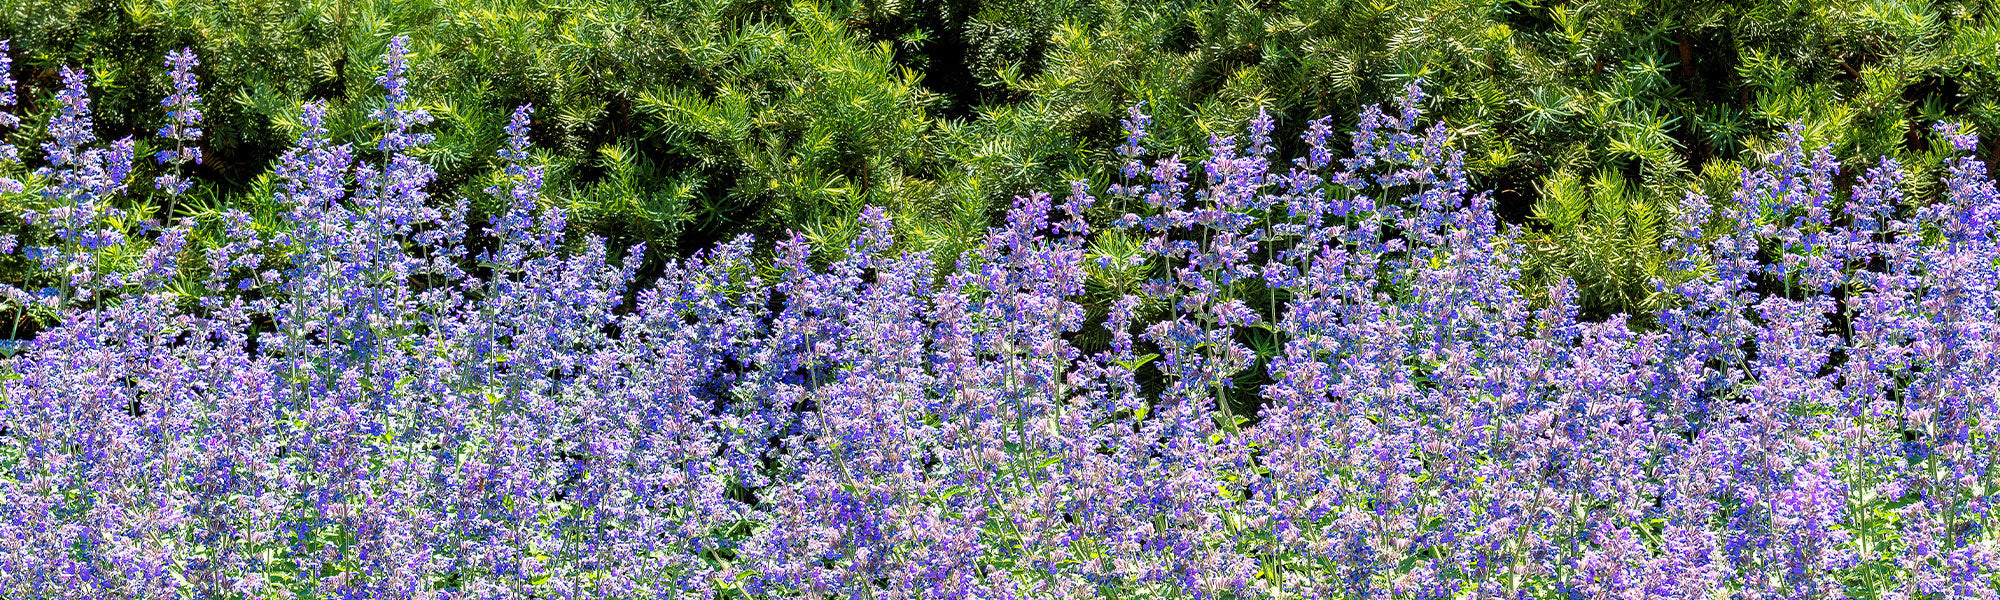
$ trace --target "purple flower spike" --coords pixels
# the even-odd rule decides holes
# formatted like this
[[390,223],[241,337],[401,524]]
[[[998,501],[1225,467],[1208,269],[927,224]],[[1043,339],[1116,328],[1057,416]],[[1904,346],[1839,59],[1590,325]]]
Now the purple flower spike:
[[489,195],[507,198],[510,209],[495,223],[495,235],[501,239],[501,249],[489,259],[503,268],[515,268],[532,250],[549,251],[560,245],[566,222],[561,207],[550,206],[541,215],[538,201],[543,181],[544,168],[527,162],[531,159],[529,134],[530,118],[535,109],[529,105],[523,105],[515,109],[505,130],[508,136],[506,144],[497,154],[506,161],[505,178],[511,185],[503,188],[497,185],[486,190]]
[[[11,107],[17,105],[16,82],[11,72],[12,61],[10,45],[10,40],[0,40],[0,108]],[[0,126],[15,127],[19,125],[19,117],[10,113],[0,112]]]
[[[16,83],[11,73],[12,59],[8,40],[0,40],[0,127],[18,127],[20,119],[9,110],[18,103],[15,89]],[[19,162],[18,149],[10,144],[0,141],[0,165]],[[17,193],[23,191],[23,186],[19,181],[5,177],[0,177],[0,193]]]
[[158,152],[155,157],[160,165],[173,164],[173,170],[157,178],[155,186],[174,196],[183,195],[192,183],[182,178],[182,169],[189,164],[201,164],[202,152],[199,146],[193,145],[205,134],[199,126],[203,118],[199,109],[198,81],[191,69],[200,63],[191,49],[184,48],[167,55],[165,65],[169,68],[174,90],[161,104],[168,109],[169,123],[157,132],[161,137],[173,141],[174,148]]
[[372,118],[387,125],[389,129],[379,143],[380,150],[393,153],[428,144],[433,140],[433,135],[408,133],[411,127],[430,123],[434,119],[425,109],[408,107],[412,102],[405,73],[408,69],[408,36],[397,36],[391,40],[387,53],[381,58],[386,70],[374,80],[385,90],[385,107],[374,112]]

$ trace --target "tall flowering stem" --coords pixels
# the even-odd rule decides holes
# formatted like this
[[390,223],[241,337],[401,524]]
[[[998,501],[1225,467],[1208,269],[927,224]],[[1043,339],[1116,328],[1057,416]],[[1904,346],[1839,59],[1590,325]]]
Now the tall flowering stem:
[[[199,126],[203,118],[199,108],[198,81],[192,69],[200,63],[191,49],[184,48],[167,55],[165,64],[173,84],[173,92],[162,101],[162,106],[167,109],[168,123],[157,132],[162,139],[172,140],[174,148],[157,152],[156,159],[160,165],[171,165],[171,171],[158,177],[155,182],[156,187],[168,193],[171,198],[183,195],[192,183],[183,178],[183,169],[190,164],[200,164],[203,156],[200,147],[195,145],[205,133]],[[171,202],[162,213],[164,217],[171,217]]]
[[[10,49],[10,40],[0,40],[0,128],[14,128],[19,126],[21,119],[10,111],[18,104],[15,87],[16,82],[12,74],[12,59]],[[18,149],[10,144],[0,141],[0,165],[19,164]],[[0,193],[19,193],[25,189],[20,181],[0,175]]]

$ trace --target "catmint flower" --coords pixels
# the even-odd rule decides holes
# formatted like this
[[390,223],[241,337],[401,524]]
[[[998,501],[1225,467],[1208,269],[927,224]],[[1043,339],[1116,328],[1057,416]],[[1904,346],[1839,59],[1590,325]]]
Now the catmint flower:
[[[17,104],[15,88],[16,83],[11,72],[12,61],[9,44],[10,40],[0,40],[0,126],[5,128],[18,127],[20,118],[11,112],[11,108]],[[10,144],[0,141],[0,165],[19,163],[18,149]],[[23,185],[17,180],[0,176],[0,193],[17,193],[23,191]]]
[[187,164],[201,164],[202,150],[194,144],[204,135],[199,126],[202,116],[199,108],[198,81],[191,69],[200,63],[191,49],[184,48],[167,55],[166,63],[175,89],[161,104],[168,109],[169,123],[157,132],[161,137],[173,141],[174,148],[157,152],[156,158],[160,165],[173,164],[172,171],[157,178],[155,186],[174,196],[183,195],[192,183],[183,179],[181,171]]
[[385,69],[375,80],[385,91],[385,106],[372,112],[371,118],[388,126],[388,130],[379,142],[380,149],[386,152],[394,153],[431,143],[434,138],[431,134],[415,134],[408,132],[411,127],[430,123],[434,118],[423,108],[411,108],[412,98],[409,93],[406,75],[408,68],[408,46],[411,39],[407,36],[397,36],[391,40],[387,51],[382,59]]

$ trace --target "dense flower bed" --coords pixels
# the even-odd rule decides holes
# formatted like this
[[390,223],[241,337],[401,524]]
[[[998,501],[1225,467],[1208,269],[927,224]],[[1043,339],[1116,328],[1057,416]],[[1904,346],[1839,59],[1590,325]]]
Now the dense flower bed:
[[[378,153],[328,139],[320,105],[303,107],[304,132],[275,174],[283,224],[231,211],[224,245],[190,250],[186,227],[132,227],[113,203],[133,171],[131,140],[100,147],[91,132],[84,76],[71,71],[35,183],[58,208],[29,218],[46,236],[22,241],[65,285],[9,297],[59,308],[63,319],[9,360],[0,424],[0,595],[10,598],[1300,597],[1995,598],[2000,402],[1995,224],[2000,198],[1979,161],[1954,157],[1937,202],[1906,200],[1901,167],[1885,159],[1836,193],[1839,164],[1794,142],[1727,199],[1687,197],[1673,244],[1690,279],[1649,327],[1578,320],[1571,289],[1535,306],[1515,289],[1519,253],[1467,179],[1442,125],[1423,127],[1416,87],[1395,111],[1366,110],[1348,158],[1337,158],[1325,120],[1305,134],[1308,155],[1274,165],[1267,118],[1253,122],[1245,144],[1218,138],[1199,164],[1143,156],[1147,116],[1132,110],[1125,177],[1107,205],[1138,212],[1093,231],[1091,189],[1022,198],[974,256],[892,253],[887,220],[872,210],[845,256],[815,258],[796,235],[760,264],[746,238],[670,264],[644,283],[599,240],[566,240],[564,211],[541,202],[524,106],[509,124],[503,218],[469,228],[464,200],[428,197],[422,111],[403,93],[400,44],[388,55]],[[201,136],[194,80],[180,76],[157,185],[171,189]],[[1095,320],[1081,301],[1091,271],[1139,272],[1142,283]],[[104,249],[144,244],[129,262],[104,261]],[[1974,136],[1944,125],[1937,132],[1964,151]],[[1099,327],[1109,343],[1082,344]]]

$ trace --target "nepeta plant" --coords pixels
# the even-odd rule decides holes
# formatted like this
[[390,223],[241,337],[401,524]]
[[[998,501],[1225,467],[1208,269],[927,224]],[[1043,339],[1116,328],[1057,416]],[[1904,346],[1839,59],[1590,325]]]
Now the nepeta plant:
[[124,192],[133,165],[134,143],[130,136],[114,142],[107,148],[92,146],[97,141],[86,88],[87,74],[65,66],[61,73],[64,85],[57,95],[58,110],[47,126],[51,140],[42,144],[47,165],[36,169],[35,175],[46,182],[41,192],[45,209],[24,214],[29,224],[47,228],[54,236],[48,243],[29,246],[30,254],[39,258],[43,268],[59,278],[56,294],[48,300],[59,308],[77,300],[99,300],[97,290],[123,286],[120,273],[100,271],[97,259],[100,251],[125,244],[125,230],[113,224],[126,214],[113,200]]
[[[1416,84],[1393,110],[1366,108],[1344,154],[1324,118],[1306,128],[1304,157],[1279,163],[1263,113],[1241,139],[1217,136],[1197,164],[1147,148],[1149,118],[1136,107],[1124,124],[1122,180],[1101,200],[1086,186],[1020,198],[977,250],[955,258],[896,252],[884,210],[864,211],[860,233],[839,257],[816,257],[798,234],[760,263],[746,237],[664,265],[642,282],[638,249],[617,260],[600,238],[572,239],[531,152],[532,107],[514,110],[492,194],[502,208],[481,228],[424,190],[434,175],[416,156],[428,118],[405,91],[406,41],[391,42],[373,149],[331,139],[323,103],[303,107],[303,133],[275,168],[274,198],[289,218],[269,232],[232,211],[196,273],[176,271],[178,229],[156,236],[144,276],[84,263],[86,252],[51,253],[51,266],[127,283],[182,277],[205,295],[190,303],[156,285],[106,286],[8,360],[0,440],[0,590],[19,598],[1088,598],[1995,598],[2000,343],[2000,195],[1978,159],[1954,154],[1935,202],[1906,197],[1907,172],[1892,160],[1869,165],[1847,191],[1830,151],[1805,149],[1797,131],[1727,199],[1687,196],[1669,246],[1681,272],[1655,328],[1580,319],[1575,285],[1562,281],[1541,304],[1520,290],[1522,262],[1442,124],[1425,124]],[[67,248],[88,248],[124,176],[116,150],[93,148],[81,75],[71,73],[47,152]],[[1086,300],[1093,270],[1133,273],[1139,282],[1095,318]],[[163,137],[189,143],[193,117],[177,110]],[[1115,236],[1138,241],[1138,252],[1112,256],[1092,244]],[[1961,153],[1977,140],[1949,124],[1937,132]],[[167,104],[192,105],[192,79]],[[1119,215],[1108,229],[1090,223],[1104,209]]]

